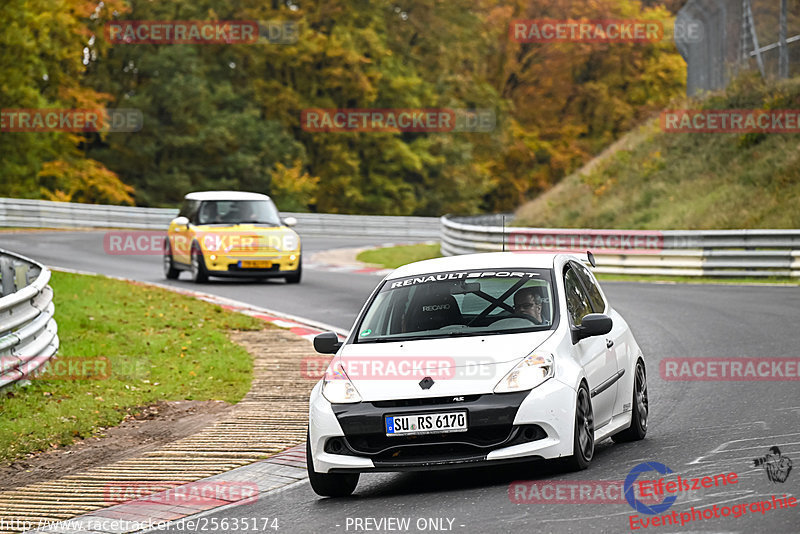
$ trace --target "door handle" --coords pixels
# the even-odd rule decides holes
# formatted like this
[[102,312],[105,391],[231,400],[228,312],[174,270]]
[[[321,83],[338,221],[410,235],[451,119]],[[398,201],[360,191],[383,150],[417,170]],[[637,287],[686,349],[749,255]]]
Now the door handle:
[[614,341],[610,339],[607,339],[606,341],[606,345],[609,349],[614,346]]

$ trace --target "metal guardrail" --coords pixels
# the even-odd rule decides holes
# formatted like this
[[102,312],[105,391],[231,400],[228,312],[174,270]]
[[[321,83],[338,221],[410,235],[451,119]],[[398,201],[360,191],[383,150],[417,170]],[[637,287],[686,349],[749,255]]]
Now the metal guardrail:
[[46,267],[25,257],[0,249],[0,389],[29,376],[45,364],[58,350],[59,342],[54,314],[53,291],[48,284],[51,274]]
[[[512,217],[506,216],[505,250],[524,252],[535,250],[547,251],[556,249],[584,253],[587,249],[593,251],[597,262],[596,272],[613,274],[740,277],[800,277],[800,230],[715,230],[693,231],[651,231],[526,228],[508,226]],[[504,234],[499,215],[460,217],[445,216],[441,218],[442,254],[446,256],[484,252],[495,252],[503,250]],[[599,235],[601,243],[619,243],[624,236],[631,242],[638,236],[642,246],[620,247],[616,250],[595,246]],[[540,247],[531,246],[533,236]]]
[[[165,230],[172,219],[177,216],[178,210],[173,209],[83,204],[37,200],[0,198],[0,227],[63,228],[109,228]],[[292,216],[298,220],[297,231],[302,236],[354,236],[417,240],[436,240],[439,236],[439,219],[434,217],[374,216],[282,212],[283,217]]]

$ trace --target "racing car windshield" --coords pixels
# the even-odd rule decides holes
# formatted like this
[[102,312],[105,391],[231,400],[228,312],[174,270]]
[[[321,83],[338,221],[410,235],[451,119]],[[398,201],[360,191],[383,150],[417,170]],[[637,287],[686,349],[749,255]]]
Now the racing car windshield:
[[553,329],[553,319],[556,315],[554,294],[549,269],[506,269],[502,270],[456,271],[433,273],[385,281],[366,311],[358,328],[357,343],[398,341],[411,339],[500,334]]
[[203,201],[197,213],[197,224],[241,224],[248,223],[275,226],[281,225],[280,217],[277,209],[271,200],[231,200]]

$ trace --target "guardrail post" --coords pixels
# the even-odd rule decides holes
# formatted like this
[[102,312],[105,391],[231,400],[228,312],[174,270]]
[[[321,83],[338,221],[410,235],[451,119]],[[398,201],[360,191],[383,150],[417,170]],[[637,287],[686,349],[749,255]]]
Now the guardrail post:
[[5,296],[15,292],[14,277],[14,272],[11,258],[0,256],[0,283],[1,291],[0,296]]
[[14,269],[15,273],[14,281],[15,281],[16,290],[19,290],[23,288],[28,285],[27,274],[29,265],[25,264],[17,264]]

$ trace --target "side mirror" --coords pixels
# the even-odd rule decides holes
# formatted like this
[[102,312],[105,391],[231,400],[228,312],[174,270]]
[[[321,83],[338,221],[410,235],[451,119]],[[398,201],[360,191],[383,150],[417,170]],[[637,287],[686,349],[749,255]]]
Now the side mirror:
[[613,326],[613,322],[611,318],[604,314],[591,313],[585,316],[582,321],[582,325],[571,328],[573,345],[577,343],[582,339],[606,334],[610,332]]
[[313,344],[316,351],[322,354],[336,354],[343,343],[339,341],[337,333],[331,332],[325,332],[314,337]]
[[174,224],[178,226],[188,227],[189,223],[189,219],[187,217],[182,216],[175,218],[173,221]]
[[284,224],[289,227],[294,227],[297,223],[297,218],[293,217],[290,216],[283,219]]

